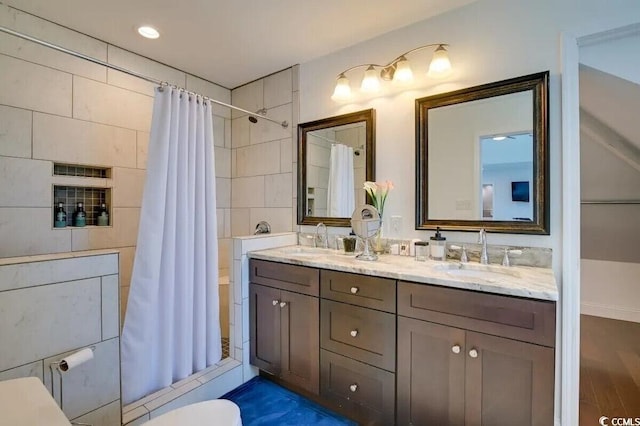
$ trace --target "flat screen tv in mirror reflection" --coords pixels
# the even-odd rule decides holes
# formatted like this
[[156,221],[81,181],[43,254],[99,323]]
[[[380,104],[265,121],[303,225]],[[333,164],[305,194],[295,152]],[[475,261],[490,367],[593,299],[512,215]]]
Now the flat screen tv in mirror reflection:
[[519,181],[517,182],[511,182],[512,194],[512,201],[517,202],[530,202],[529,191],[529,181]]

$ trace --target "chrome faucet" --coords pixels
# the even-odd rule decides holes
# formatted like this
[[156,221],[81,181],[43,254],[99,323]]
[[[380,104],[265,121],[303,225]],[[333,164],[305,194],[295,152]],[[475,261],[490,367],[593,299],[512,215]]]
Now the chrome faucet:
[[[316,235],[314,241],[314,247],[318,247],[317,243],[319,239],[322,243],[324,248],[328,248],[328,234],[326,225],[321,222],[317,224],[316,229]],[[319,235],[320,229],[323,228],[323,234],[325,235]]]
[[268,234],[272,231],[271,230],[269,223],[265,221],[260,221],[256,226],[254,233],[254,235],[263,234]]
[[481,264],[485,265],[489,263],[488,259],[487,248],[487,242],[486,231],[483,227],[479,232],[479,236],[478,241],[482,246],[481,248],[480,261]]

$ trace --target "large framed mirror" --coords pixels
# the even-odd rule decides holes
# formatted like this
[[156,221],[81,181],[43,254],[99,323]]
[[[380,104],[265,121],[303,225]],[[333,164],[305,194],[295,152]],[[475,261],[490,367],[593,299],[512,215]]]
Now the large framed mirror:
[[416,99],[416,229],[475,230],[482,228],[495,232],[549,235],[548,83],[549,73],[543,72],[428,97]]
[[363,188],[364,181],[375,180],[375,110],[369,109],[356,112],[300,124],[298,126],[298,158],[297,223],[301,225],[314,225],[321,222],[328,226],[338,226],[349,227],[351,216],[355,207],[366,202],[366,194]]

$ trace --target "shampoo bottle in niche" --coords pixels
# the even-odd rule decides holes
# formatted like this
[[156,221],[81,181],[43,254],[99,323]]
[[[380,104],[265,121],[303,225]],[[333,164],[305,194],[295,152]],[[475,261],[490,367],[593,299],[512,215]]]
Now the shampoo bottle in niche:
[[86,226],[86,214],[84,210],[83,203],[78,201],[77,205],[75,213],[74,211],[73,221],[73,225],[77,227],[82,227]]
[[446,261],[446,238],[440,234],[440,229],[441,228],[437,227],[435,236],[430,237],[429,247],[430,257],[431,260],[442,261]]
[[58,202],[58,206],[56,209],[54,223],[54,227],[59,228],[66,227],[67,225],[67,215],[65,209],[64,211],[64,206],[63,202]]
[[100,226],[108,226],[109,224],[109,214],[106,205],[106,203],[102,203],[99,210],[97,218],[97,225]]

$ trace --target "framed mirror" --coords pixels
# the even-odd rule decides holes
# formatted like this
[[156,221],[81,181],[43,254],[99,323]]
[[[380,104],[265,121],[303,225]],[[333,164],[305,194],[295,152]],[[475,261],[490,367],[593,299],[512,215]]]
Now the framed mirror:
[[549,73],[544,72],[422,98],[416,100],[416,229],[434,229],[438,226],[446,230],[476,230],[483,228],[493,232],[537,234],[549,235],[548,83]]
[[328,226],[336,226],[349,227],[351,216],[355,207],[366,202],[366,194],[363,188],[364,181],[375,180],[375,110],[370,109],[300,124],[298,126],[298,162],[297,221],[298,225],[314,225],[321,222]]

